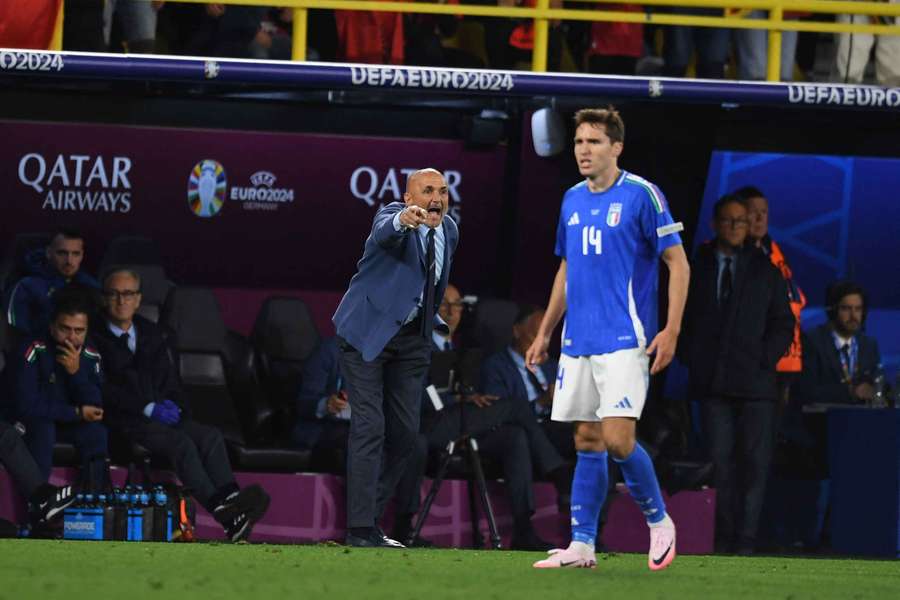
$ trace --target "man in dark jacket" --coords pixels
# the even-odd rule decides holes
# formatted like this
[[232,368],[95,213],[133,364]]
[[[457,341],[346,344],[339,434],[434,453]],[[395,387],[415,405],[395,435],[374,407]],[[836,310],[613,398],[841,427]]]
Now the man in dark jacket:
[[774,424],[777,392],[775,366],[791,342],[794,324],[783,279],[764,254],[745,243],[749,224],[747,211],[738,198],[728,195],[716,202],[713,225],[717,238],[700,247],[691,267],[692,275],[678,356],[689,368],[691,393],[703,403],[704,430],[715,469],[715,485],[717,492],[717,547],[727,551],[735,542],[739,553],[753,553],[774,439]]
[[[88,289],[96,289],[100,286],[94,278],[80,270],[81,264],[84,257],[84,239],[80,233],[71,229],[61,229],[53,235],[47,249],[31,251],[25,258],[25,266],[29,275],[20,280],[14,287],[10,295],[7,317],[11,326],[30,337],[46,336],[52,308],[52,299],[56,291],[68,285],[82,286]],[[87,306],[88,311],[93,313],[93,306]]]
[[865,291],[858,284],[848,281],[842,281],[830,285],[826,293],[826,309],[829,321],[805,333],[804,342],[803,371],[797,386],[797,397],[802,403],[855,404],[871,401],[875,395],[874,380],[879,375],[880,354],[876,340],[862,333],[867,308]]
[[41,477],[46,480],[51,472],[53,447],[57,439],[72,441],[82,458],[84,480],[90,489],[102,489],[107,483],[107,431],[102,422],[104,414],[101,392],[101,367],[99,354],[85,342],[88,328],[88,309],[83,294],[62,292],[55,297],[47,333],[29,342],[14,365],[14,402],[8,413],[12,420],[20,422],[25,428],[25,442],[39,469]]
[[121,268],[107,275],[104,281],[105,319],[94,331],[94,337],[107,369],[103,393],[109,424],[124,437],[145,447],[152,453],[166,456],[171,462],[178,477],[221,525],[231,542],[247,539],[255,522],[262,518],[268,508],[269,497],[260,486],[254,485],[239,489],[232,472],[222,434],[218,429],[191,420],[187,398],[182,394],[167,344],[156,324],[135,314],[141,299],[139,274]]

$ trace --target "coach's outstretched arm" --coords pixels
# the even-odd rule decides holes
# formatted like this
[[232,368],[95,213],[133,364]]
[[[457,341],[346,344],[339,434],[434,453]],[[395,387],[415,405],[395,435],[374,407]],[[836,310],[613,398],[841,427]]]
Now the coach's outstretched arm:
[[667,247],[661,256],[669,271],[668,300],[668,306],[666,326],[655,337],[647,348],[647,355],[656,354],[650,370],[651,375],[658,373],[665,369],[674,357],[686,302],[690,276],[690,267],[682,244]]
[[550,341],[550,337],[566,310],[567,261],[562,259],[553,284],[547,308],[536,337],[526,353],[525,360],[527,367],[534,372],[537,366],[545,362],[548,356],[547,351]]

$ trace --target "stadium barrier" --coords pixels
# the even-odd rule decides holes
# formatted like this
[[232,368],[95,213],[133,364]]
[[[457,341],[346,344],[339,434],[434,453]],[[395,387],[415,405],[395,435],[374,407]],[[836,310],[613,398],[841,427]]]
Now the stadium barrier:
[[[509,7],[423,2],[372,1],[366,0],[283,0],[279,6],[293,7],[293,59],[301,61],[306,59],[307,13],[310,9],[358,10],[426,14],[439,14],[524,19],[533,19],[535,32],[532,71],[546,71],[550,20],[573,20],[642,23],[652,25],[713,27],[769,30],[767,76],[768,81],[778,81],[780,72],[781,34],[784,30],[832,33],[862,33],[900,35],[900,4],[870,1],[820,0],[629,0],[628,4],[644,6],[645,12],[631,12],[612,10],[550,8],[550,0],[536,0],[535,7]],[[895,25],[841,23],[785,19],[785,13],[797,13],[862,15],[893,18]],[[675,14],[659,11],[659,7],[677,7],[722,9],[723,16],[700,16]],[[270,0],[215,0],[223,4],[271,6]],[[766,19],[748,18],[749,9],[768,10]],[[621,4],[621,0],[577,0],[587,4]],[[180,2],[209,3],[213,0],[174,0]]]
[[549,106],[553,97],[617,98],[726,104],[752,104],[849,109],[897,110],[900,106],[900,88],[839,84],[792,84],[678,79],[657,77],[625,77],[579,74],[541,73],[494,70],[248,60],[210,58],[31,51],[0,48],[0,78],[72,79],[161,81],[271,86],[294,88],[472,95],[545,99]]

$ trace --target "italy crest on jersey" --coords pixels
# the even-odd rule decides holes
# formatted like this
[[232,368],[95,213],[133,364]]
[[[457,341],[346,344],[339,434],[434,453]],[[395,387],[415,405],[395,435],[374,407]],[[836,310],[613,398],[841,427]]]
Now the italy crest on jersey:
[[620,223],[622,210],[622,203],[611,203],[607,215],[606,222],[609,227],[615,227]]

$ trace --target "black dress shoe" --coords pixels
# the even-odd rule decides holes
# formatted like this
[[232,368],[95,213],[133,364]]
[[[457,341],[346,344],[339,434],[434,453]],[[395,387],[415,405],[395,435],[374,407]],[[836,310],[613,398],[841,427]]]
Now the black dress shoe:
[[403,548],[406,546],[388,537],[378,529],[372,527],[371,529],[362,531],[348,531],[345,540],[346,546],[361,547]]

